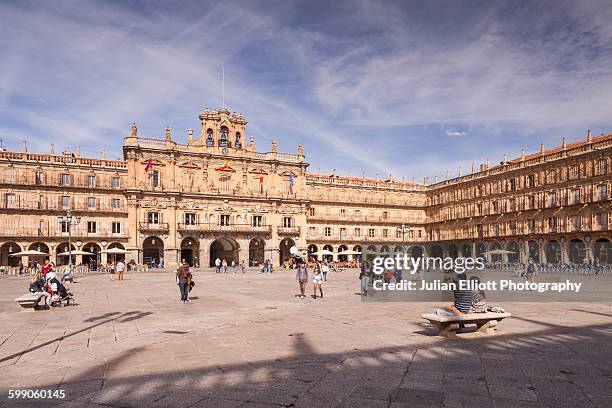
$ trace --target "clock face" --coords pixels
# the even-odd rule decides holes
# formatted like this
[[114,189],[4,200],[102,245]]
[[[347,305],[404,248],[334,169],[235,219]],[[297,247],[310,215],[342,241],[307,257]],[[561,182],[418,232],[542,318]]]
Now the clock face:
[[222,150],[222,154],[224,155],[228,155],[229,153],[229,152],[228,148],[223,148]]

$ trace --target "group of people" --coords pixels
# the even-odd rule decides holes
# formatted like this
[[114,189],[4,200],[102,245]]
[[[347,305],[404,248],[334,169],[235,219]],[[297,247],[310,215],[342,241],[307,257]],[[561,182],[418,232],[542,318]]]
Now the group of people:
[[72,294],[67,290],[63,283],[63,279],[58,279],[55,270],[55,265],[47,259],[40,267],[40,272],[33,277],[28,289],[32,294],[41,296],[45,300],[43,305],[37,304],[37,307],[44,306],[51,307],[49,306],[56,305],[63,306],[65,301],[71,298]]
[[[225,258],[222,260],[216,257],[215,262],[216,273],[227,273],[230,266],[231,268],[233,273],[237,273],[238,264],[233,260],[229,266],[228,263]],[[240,260],[240,267],[241,273],[246,273],[246,268],[244,260]]]
[[321,298],[323,298],[323,292],[322,288],[325,281],[326,283],[330,269],[328,262],[319,262],[312,260],[308,263],[299,258],[294,258],[292,264],[293,267],[296,271],[296,279],[299,285],[300,293],[299,297],[303,300],[306,296],[305,294],[306,286],[309,281],[308,267],[312,264],[313,274],[312,282],[313,286],[313,298],[317,300],[317,293],[319,293]]

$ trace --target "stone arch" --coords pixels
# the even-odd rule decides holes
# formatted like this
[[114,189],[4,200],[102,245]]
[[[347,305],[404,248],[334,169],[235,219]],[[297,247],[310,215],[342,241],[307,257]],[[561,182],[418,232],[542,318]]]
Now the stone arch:
[[[68,252],[69,248],[69,243],[66,241],[57,245],[56,250],[56,254],[65,253],[63,252]],[[67,265],[69,262],[68,255],[56,255],[56,265]],[[70,246],[72,251],[77,249],[73,242]],[[72,263],[75,263],[76,259],[76,255],[72,255]]]
[[33,242],[35,243],[31,243],[28,247],[29,250],[35,250],[49,254],[49,256],[42,256],[44,255],[31,257],[30,258],[40,263],[41,264],[43,264],[46,259],[50,259],[50,249],[48,245],[43,242]]
[[569,262],[573,263],[580,264],[584,263],[587,258],[587,247],[585,242],[578,238],[574,238],[567,242],[568,250],[568,258]]
[[594,261],[601,265],[605,264],[612,265],[612,243],[606,238],[600,238],[595,241],[593,245],[593,253]]
[[5,242],[0,248],[0,265],[11,266],[18,266],[20,261],[21,261],[21,257],[13,257],[9,255],[11,254],[23,251],[20,245],[14,242]]
[[459,257],[459,252],[456,244],[450,244],[448,248],[450,258],[455,259]]
[[210,255],[209,266],[215,266],[215,261],[217,258],[221,261],[225,260],[229,266],[233,260],[237,265],[239,262],[239,243],[234,239],[230,237],[221,237],[214,240],[210,245]]
[[315,252],[318,252],[318,246],[314,244],[310,244],[307,248],[308,257],[309,259],[312,258],[316,260],[320,259],[319,258],[318,255],[311,255]]
[[529,259],[533,259],[535,263],[539,263],[541,262],[540,255],[540,249],[539,244],[536,240],[531,240],[527,242],[528,254]]
[[431,257],[434,258],[443,258],[444,254],[443,248],[439,245],[433,245],[431,248]]
[[557,263],[561,263],[561,256],[562,250],[561,245],[558,241],[554,240],[549,240],[545,245],[546,262],[555,264]]
[[94,242],[90,242],[83,245],[83,250],[91,253],[94,255],[82,255],[82,263],[85,265],[90,265],[94,268],[93,260],[95,263],[95,269],[101,258],[99,258],[101,249],[100,245]]
[[424,251],[422,246],[416,245],[417,246],[412,246],[409,251],[412,258],[416,258],[414,259],[420,258],[424,256]]
[[[503,245],[499,242],[495,242],[491,243],[490,248],[491,251],[495,250],[499,250],[503,249]],[[503,258],[501,254],[491,254],[491,261],[494,262],[498,262],[496,263],[502,262]]]
[[149,236],[144,240],[142,245],[143,255],[143,263],[156,267],[159,265],[160,261],[163,257],[164,243],[162,239],[156,236]]
[[265,251],[265,241],[261,237],[257,237],[252,239],[249,243],[249,265],[253,266],[263,264],[265,260],[264,249]]
[[359,254],[357,254],[353,255],[353,259],[361,260],[362,259],[363,251],[362,247],[360,245],[356,245],[352,248],[354,252],[359,252]]
[[343,245],[339,245],[337,250],[338,254],[338,261],[343,262],[349,261],[348,260],[348,255],[340,255],[339,253],[344,251],[348,250],[348,247],[346,245],[342,244]]
[[[323,261],[330,262],[333,260],[333,255],[323,255],[322,258]],[[332,245],[331,245],[328,244],[323,246],[323,250],[326,250],[334,252],[333,249]]]
[[466,243],[462,245],[461,249],[461,253],[462,257],[467,258],[472,256],[472,245],[467,243]]
[[509,241],[506,247],[506,250],[512,252],[507,254],[507,261],[511,263],[515,263],[519,262],[520,258],[521,247],[520,246],[516,241]]
[[180,262],[186,262],[189,266],[194,267],[200,263],[200,261],[198,258],[200,246],[199,245],[199,241],[196,237],[187,236],[181,241],[180,250]]
[[291,258],[290,248],[296,245],[294,240],[291,238],[286,237],[280,242],[279,247],[279,260],[281,266]]

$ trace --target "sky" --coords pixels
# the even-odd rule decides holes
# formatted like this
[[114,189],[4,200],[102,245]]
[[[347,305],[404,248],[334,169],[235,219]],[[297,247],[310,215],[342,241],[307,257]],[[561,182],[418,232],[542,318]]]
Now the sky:
[[142,137],[163,138],[165,126],[172,127],[173,139],[185,144],[189,127],[200,133],[199,113],[206,107],[213,109],[222,106],[222,71],[225,70],[225,104],[230,110],[243,113],[249,122],[246,136],[254,135],[258,151],[270,151],[272,138],[278,140],[280,151],[295,152],[302,143],[310,171],[358,176],[420,180],[469,170],[472,162],[500,162],[504,156],[518,157],[522,148],[529,152],[561,144],[563,135],[571,142],[584,138],[588,128],[596,135],[612,132],[612,6],[611,1],[369,1],[163,1],[4,1],[0,2],[0,139],[8,150],[20,150],[25,139],[29,151],[48,152],[53,142],[57,152],[80,145],[82,155],[99,157],[103,148],[108,158],[121,158],[123,138],[129,133],[131,122],[136,122]]

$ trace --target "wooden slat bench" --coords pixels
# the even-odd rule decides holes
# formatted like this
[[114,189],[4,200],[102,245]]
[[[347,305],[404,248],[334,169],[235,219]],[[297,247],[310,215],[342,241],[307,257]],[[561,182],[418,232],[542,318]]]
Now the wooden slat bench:
[[35,310],[36,306],[44,296],[45,295],[39,294],[35,294],[29,293],[15,298],[15,300],[22,308],[30,310]]
[[503,320],[504,318],[511,317],[511,313],[502,313],[489,312],[485,313],[472,313],[449,316],[443,316],[432,313],[422,314],[422,318],[427,320],[439,329],[438,335],[449,338],[456,337],[456,332],[459,328],[459,323],[470,324],[476,324],[477,328],[477,333],[488,334],[494,334],[495,327],[499,321]]

